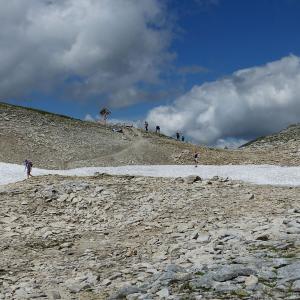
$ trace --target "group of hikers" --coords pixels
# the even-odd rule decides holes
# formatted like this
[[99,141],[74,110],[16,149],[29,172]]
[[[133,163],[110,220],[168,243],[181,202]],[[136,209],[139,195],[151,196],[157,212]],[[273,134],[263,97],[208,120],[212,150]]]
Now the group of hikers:
[[[148,129],[149,125],[147,121],[145,121],[144,124],[145,131],[149,132],[148,131]],[[158,125],[156,125],[155,130],[156,133],[160,133],[160,126]]]
[[[180,133],[178,132],[176,132],[176,139],[179,140],[180,140]],[[182,134],[181,139],[181,141],[184,142],[185,140],[185,138]]]
[[[27,178],[34,176],[31,174],[33,165],[32,161],[31,161],[27,159],[24,162],[25,169],[27,176]],[[197,167],[198,166],[199,152],[195,151],[194,154],[194,159],[195,167]],[[157,124],[155,133],[160,133],[160,126],[158,125]],[[145,130],[148,131],[148,127],[149,125],[147,121],[145,121],[144,126],[145,126]],[[177,140],[180,140],[180,133],[178,132],[176,132],[176,136]],[[181,139],[181,141],[185,142],[184,141],[184,137],[182,134]]]
[[[144,124],[145,131],[148,132],[149,130],[149,125],[147,121],[145,121]],[[160,126],[158,125],[156,125],[155,129],[155,133],[160,133]],[[176,132],[176,139],[179,140],[180,140],[180,133],[178,132]],[[185,140],[185,138],[182,134],[181,139],[182,142],[186,141]]]
[[[198,166],[199,152],[195,150],[193,155],[194,159],[195,167],[197,167]],[[180,132],[176,132],[176,139],[179,140],[180,140],[180,134],[181,136],[181,141],[184,142],[185,140],[185,139],[184,135],[181,135]],[[149,128],[149,125],[147,121],[145,121],[144,124],[145,131],[148,132]],[[155,130],[156,133],[160,133],[160,126],[158,125],[156,125]]]

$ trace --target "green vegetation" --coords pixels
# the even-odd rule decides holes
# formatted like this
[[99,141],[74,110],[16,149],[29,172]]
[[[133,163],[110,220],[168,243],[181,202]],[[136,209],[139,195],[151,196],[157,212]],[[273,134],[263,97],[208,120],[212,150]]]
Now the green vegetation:
[[202,276],[206,273],[199,271],[198,270],[195,274],[195,275]]
[[292,245],[290,245],[289,244],[288,249],[282,249],[277,247],[273,245],[257,245],[251,247],[251,250],[256,252],[257,251],[265,250],[268,254],[268,256],[274,257],[290,259],[299,257],[299,250]]
[[232,294],[240,298],[248,297],[249,295],[249,294],[246,290],[240,289],[239,290],[233,291]]
[[258,279],[259,283],[260,283],[270,288],[274,288],[276,285],[276,280],[268,280],[260,278]]

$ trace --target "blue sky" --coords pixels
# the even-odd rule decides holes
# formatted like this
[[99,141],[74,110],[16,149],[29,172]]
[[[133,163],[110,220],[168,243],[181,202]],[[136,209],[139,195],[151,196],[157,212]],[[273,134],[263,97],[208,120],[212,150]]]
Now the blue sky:
[[[300,1],[278,0],[219,0],[218,5],[202,6],[198,7],[193,1],[172,1],[179,6],[173,9],[178,10],[179,19],[178,24],[184,31],[173,44],[173,48],[178,58],[176,62],[177,66],[199,65],[209,69],[210,73],[199,74],[188,77],[186,85],[187,90],[193,85],[209,80],[213,80],[228,75],[237,70],[264,64],[281,58],[292,53],[296,55],[300,54],[300,41],[299,37],[300,19]],[[192,12],[184,14],[182,10],[188,10]]]
[[[152,0],[160,7],[159,18],[165,18],[165,24],[155,24],[157,15],[150,20],[153,26],[161,26],[158,35],[167,34],[160,40],[157,35],[157,41],[168,40],[159,50],[154,50],[149,55],[157,61],[159,56],[167,56],[163,63],[158,62],[154,70],[149,71],[157,74],[146,78],[135,76],[132,82],[126,87],[126,73],[123,81],[118,85],[121,86],[119,96],[121,100],[111,102],[106,95],[107,89],[102,93],[94,93],[89,91],[82,96],[80,89],[70,92],[65,92],[65,85],[69,85],[63,75],[59,87],[56,83],[45,87],[41,84],[36,86],[30,81],[29,88],[15,95],[11,93],[4,93],[6,102],[34,107],[83,119],[88,114],[94,117],[103,105],[107,105],[112,109],[112,118],[119,119],[143,120],[152,109],[161,105],[171,105],[173,101],[188,93],[193,86],[201,87],[203,83],[221,80],[238,70],[260,66],[279,60],[292,54],[296,56],[300,55],[300,41],[299,37],[300,19],[300,1],[293,0],[179,0],[157,1]],[[125,100],[127,94],[122,92],[122,86],[127,89],[130,84],[139,91],[132,101],[122,103],[122,96]],[[72,70],[68,78],[77,78],[76,68],[72,65]],[[116,78],[110,75],[110,81],[118,80],[118,71],[113,70],[113,74]],[[41,74],[41,81],[48,81],[47,75]],[[53,72],[53,76],[60,78],[61,74]],[[39,62],[39,68],[43,70],[43,63]],[[245,138],[249,138],[251,134],[245,133]],[[1,6],[5,6],[6,1],[1,2]],[[149,96],[138,96],[145,93]],[[64,43],[64,35],[60,43]],[[148,51],[146,47],[140,51]],[[103,70],[110,67],[104,65]],[[161,6],[162,2],[169,4]],[[147,8],[153,12],[154,8]],[[35,5],[35,0],[30,1]],[[109,40],[114,39],[114,34]],[[17,40],[15,46],[19,46]],[[81,65],[80,70],[85,68]]]

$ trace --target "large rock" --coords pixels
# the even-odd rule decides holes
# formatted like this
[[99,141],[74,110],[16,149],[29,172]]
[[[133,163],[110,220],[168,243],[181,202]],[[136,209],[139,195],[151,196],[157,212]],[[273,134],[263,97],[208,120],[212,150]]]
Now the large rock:
[[142,290],[137,287],[130,285],[129,285],[122,288],[116,293],[109,298],[110,300],[125,299],[126,299],[127,296],[133,294],[142,292],[140,291]]
[[205,290],[210,289],[214,286],[215,282],[212,277],[213,276],[209,273],[194,279],[189,282],[189,288],[193,291],[197,290],[201,290],[203,289]]
[[231,280],[239,276],[247,276],[254,275],[258,272],[257,271],[251,268],[243,266],[244,265],[231,265],[223,267],[219,270],[214,272],[213,277],[214,280],[217,281],[221,282]]
[[300,280],[296,280],[293,284],[291,288],[292,291],[296,292],[300,292]]
[[278,269],[277,276],[283,281],[292,281],[299,280],[300,278],[300,262],[296,262],[296,263],[291,264]]
[[193,184],[195,182],[203,180],[198,176],[196,175],[190,175],[191,176],[187,176],[185,179],[185,182],[188,184]]

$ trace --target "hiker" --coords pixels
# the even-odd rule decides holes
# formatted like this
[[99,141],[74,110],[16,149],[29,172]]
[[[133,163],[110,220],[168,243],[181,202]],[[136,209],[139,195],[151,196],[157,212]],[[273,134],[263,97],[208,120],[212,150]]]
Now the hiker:
[[198,165],[199,152],[195,151],[194,156],[195,167],[199,166]]
[[178,132],[176,132],[176,137],[178,141],[180,138],[180,133]]
[[185,141],[185,137],[182,135],[181,139],[183,143]]
[[157,125],[156,128],[156,133],[160,133],[160,126]]
[[144,124],[145,128],[145,131],[149,132],[148,131],[148,122],[146,120]]
[[27,179],[30,177],[32,177],[31,172],[33,164],[31,161],[26,159],[24,162],[25,168],[25,170],[27,174]]

